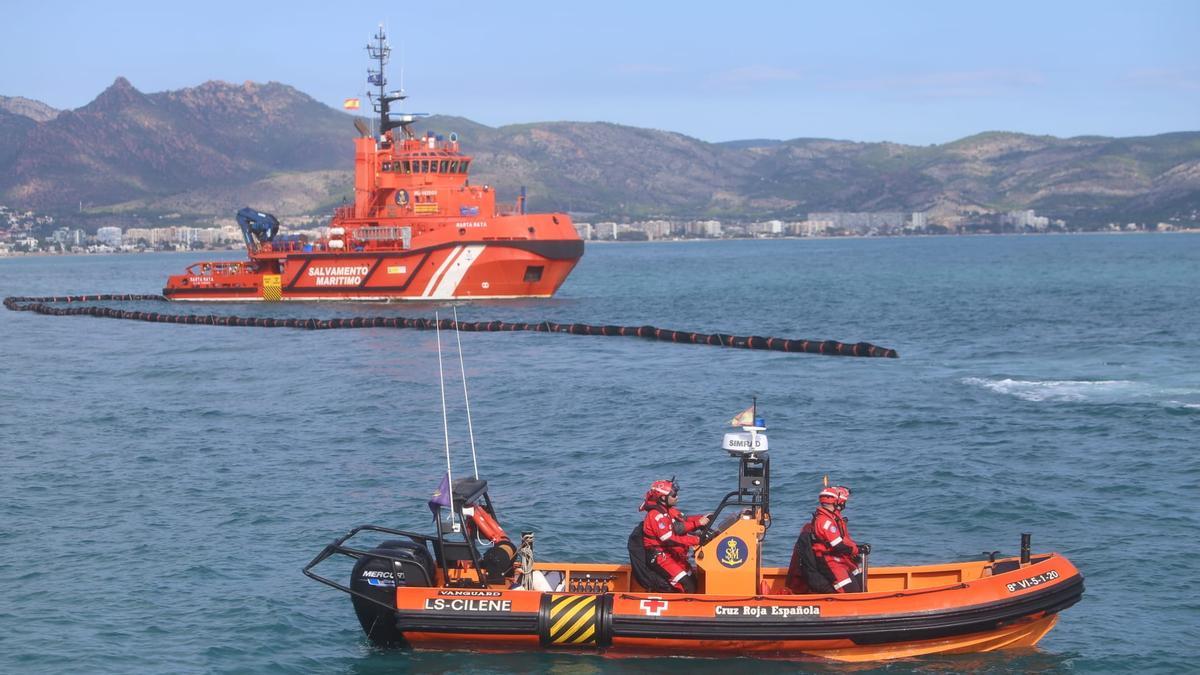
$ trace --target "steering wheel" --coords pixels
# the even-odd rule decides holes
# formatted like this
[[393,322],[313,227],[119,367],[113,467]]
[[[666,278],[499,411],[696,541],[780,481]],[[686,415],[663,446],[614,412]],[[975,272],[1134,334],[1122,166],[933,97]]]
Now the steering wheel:
[[[716,517],[720,512],[719,510],[711,514],[709,522],[701,528],[699,536],[702,545],[706,544],[721,533],[715,530]],[[747,508],[739,512],[737,516],[734,516],[739,518],[753,513],[752,509]]]
[[698,536],[700,541],[700,545],[705,545],[715,537],[717,533],[714,530],[715,517],[718,512],[708,513],[709,519],[708,523],[702,526],[699,530]]

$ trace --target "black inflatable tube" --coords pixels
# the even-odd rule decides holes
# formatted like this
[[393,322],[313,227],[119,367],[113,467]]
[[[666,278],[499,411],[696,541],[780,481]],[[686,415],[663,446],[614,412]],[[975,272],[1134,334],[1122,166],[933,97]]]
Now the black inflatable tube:
[[638,337],[649,340],[719,346],[745,349],[808,353],[839,356],[898,358],[896,350],[865,342],[845,343],[832,340],[802,340],[757,336],[737,336],[720,333],[708,334],[663,329],[648,325],[638,326],[594,325],[574,323],[562,324],[545,321],[537,323],[509,323],[498,321],[456,322],[451,319],[434,320],[421,317],[353,317],[328,319],[302,318],[284,319],[211,315],[181,315],[128,310],[99,306],[58,307],[54,305],[94,302],[167,301],[163,295],[100,294],[94,295],[30,297],[26,296],[9,296],[2,302],[9,311],[27,311],[50,316],[73,316],[82,315],[152,322],[314,330],[371,328],[411,328],[419,330],[443,329],[476,332],[509,332],[522,331],[563,333],[577,335]]

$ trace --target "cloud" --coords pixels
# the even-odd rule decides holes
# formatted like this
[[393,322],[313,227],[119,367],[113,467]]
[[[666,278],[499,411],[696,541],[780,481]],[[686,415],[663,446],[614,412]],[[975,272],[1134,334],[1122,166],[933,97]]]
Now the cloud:
[[713,74],[710,79],[719,84],[742,84],[776,82],[794,81],[802,79],[805,74],[803,70],[782,68],[765,65],[751,65],[738,68],[719,71]]
[[1027,70],[998,70],[951,71],[923,73],[876,78],[852,79],[825,83],[828,89],[880,93],[902,93],[921,98],[977,98],[1010,95],[1019,90],[1039,88],[1046,84],[1046,79],[1040,72]]
[[627,75],[671,75],[679,72],[678,68],[671,66],[661,64],[641,63],[634,63],[630,64],[617,64],[614,69],[616,73]]
[[1200,91],[1200,69],[1178,68],[1148,68],[1128,71],[1117,81],[1121,84],[1132,86],[1159,89],[1193,91]]

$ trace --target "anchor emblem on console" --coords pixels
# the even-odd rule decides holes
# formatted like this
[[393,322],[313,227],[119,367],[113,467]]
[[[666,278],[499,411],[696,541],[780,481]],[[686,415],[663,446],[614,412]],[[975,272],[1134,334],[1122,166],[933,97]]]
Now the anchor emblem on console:
[[730,536],[723,540],[718,547],[718,550],[722,551],[719,561],[723,566],[731,568],[737,568],[746,562],[747,550],[746,544],[739,538]]

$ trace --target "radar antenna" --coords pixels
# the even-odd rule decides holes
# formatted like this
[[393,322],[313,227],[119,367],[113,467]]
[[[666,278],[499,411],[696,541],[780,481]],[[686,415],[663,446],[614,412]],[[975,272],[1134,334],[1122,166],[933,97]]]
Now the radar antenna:
[[374,111],[379,113],[379,132],[380,138],[392,129],[399,127],[406,138],[416,138],[409,127],[416,119],[416,114],[407,114],[399,115],[398,119],[392,119],[390,112],[390,105],[408,98],[402,89],[390,92],[386,91],[387,82],[385,67],[389,60],[391,51],[383,25],[381,23],[378,30],[372,39],[374,41],[366,46],[369,56],[377,65],[367,70],[367,83],[378,87],[378,93],[367,92],[372,101]]

